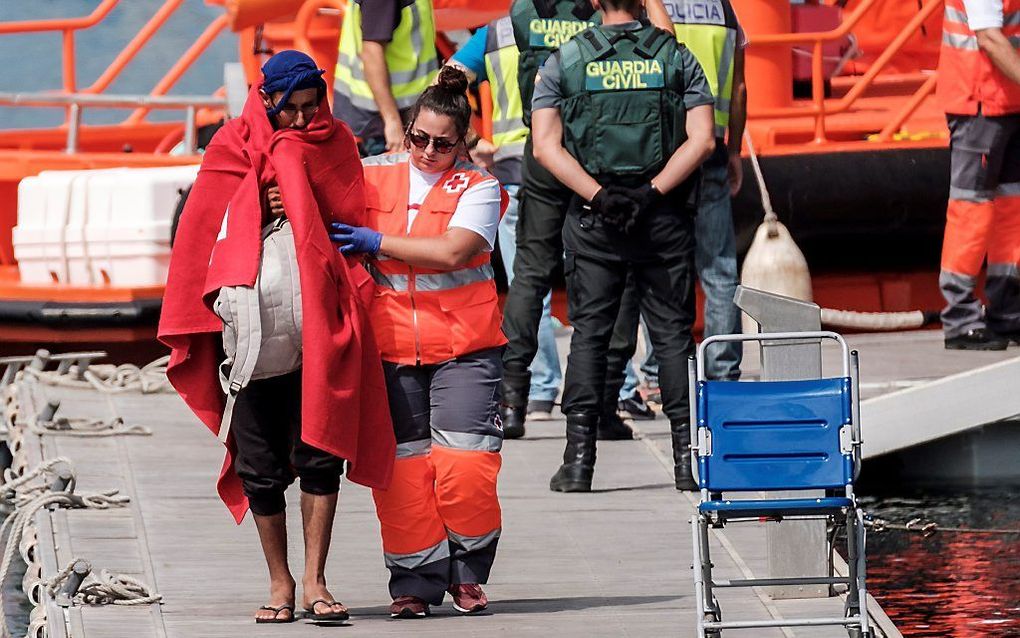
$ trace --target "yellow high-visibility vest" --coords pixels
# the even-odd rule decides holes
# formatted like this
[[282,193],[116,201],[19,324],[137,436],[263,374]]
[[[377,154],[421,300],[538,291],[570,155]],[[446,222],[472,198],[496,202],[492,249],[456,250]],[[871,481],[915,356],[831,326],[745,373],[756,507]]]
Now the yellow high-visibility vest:
[[497,148],[494,158],[495,162],[511,157],[522,157],[529,130],[523,123],[523,105],[518,82],[518,65],[519,55],[514,36],[511,18],[507,16],[491,23],[488,27],[484,59],[493,103],[492,121],[493,143]]
[[[438,60],[432,0],[405,0],[406,4],[402,7],[399,22],[390,42],[386,43],[384,49],[392,93],[399,109],[405,109],[413,105],[419,96],[432,82],[438,71]],[[351,0],[345,12],[340,40],[338,61],[335,71],[335,89],[349,99],[354,106],[367,111],[378,112],[378,108],[371,90],[365,79],[361,58],[362,46],[362,13],[360,3],[356,0]]]
[[733,84],[733,64],[737,46],[738,22],[729,0],[664,0],[664,4],[673,22],[677,39],[693,53],[700,64],[715,98],[714,116],[716,137],[724,137],[728,128]]

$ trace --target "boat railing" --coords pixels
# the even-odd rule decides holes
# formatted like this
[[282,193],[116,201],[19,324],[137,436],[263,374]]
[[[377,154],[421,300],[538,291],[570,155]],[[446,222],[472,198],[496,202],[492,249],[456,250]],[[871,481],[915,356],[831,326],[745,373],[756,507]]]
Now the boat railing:
[[226,109],[226,98],[205,96],[119,95],[80,93],[20,93],[0,92],[0,106],[68,107],[69,117],[67,128],[66,153],[77,153],[83,109],[87,107],[110,108],[163,109],[185,109],[185,118],[183,144],[185,152],[193,155],[197,150],[196,127],[196,114],[198,108],[209,108]]
[[[864,74],[854,80],[847,91],[838,99],[826,100],[824,44],[844,40],[868,11],[877,4],[878,0],[863,0],[836,29],[820,32],[784,33],[755,35],[749,47],[789,47],[793,45],[811,45],[812,68],[811,73],[811,101],[809,105],[774,107],[749,110],[749,116],[765,118],[796,118],[811,115],[814,120],[814,142],[826,143],[826,116],[848,112],[869,88],[879,83],[883,69],[930,17],[944,5],[944,0],[925,0],[916,13],[890,42]],[[923,81],[921,85],[888,122],[879,134],[880,141],[888,141],[934,90],[937,78],[935,72],[922,72],[913,74],[900,74],[896,81],[904,85],[907,81]]]
[[108,96],[110,100],[93,100],[105,91],[184,2],[186,0],[166,0],[91,85],[78,89],[76,72],[75,33],[92,27],[103,21],[121,0],[102,0],[90,14],[78,17],[0,22],[0,35],[52,32],[62,32],[62,94],[18,94],[26,98],[14,104],[12,94],[3,94],[9,100],[3,103],[14,106],[67,106],[68,152],[76,151],[82,106],[133,107],[134,111],[124,120],[123,125],[136,125],[143,121],[152,109],[181,108],[189,109],[191,125],[185,127],[184,136],[194,138],[194,111],[188,107],[206,106],[223,107],[224,101],[218,98],[186,96],[162,99],[199,58],[229,23],[226,14],[215,17],[183,54],[157,82],[148,95]]
[[341,20],[348,0],[306,0],[297,13],[294,20],[294,42],[296,48],[309,55],[314,55],[314,50],[309,35],[313,18],[319,15],[337,16],[338,24]]

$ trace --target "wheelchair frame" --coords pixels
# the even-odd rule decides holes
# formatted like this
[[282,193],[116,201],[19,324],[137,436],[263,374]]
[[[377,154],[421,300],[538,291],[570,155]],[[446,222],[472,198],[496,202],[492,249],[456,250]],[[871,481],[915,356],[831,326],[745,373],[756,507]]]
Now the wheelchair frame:
[[[830,331],[763,333],[752,335],[720,335],[707,338],[699,345],[697,356],[689,359],[692,457],[692,474],[700,489],[698,512],[692,515],[695,596],[698,610],[697,629],[699,638],[720,637],[723,629],[843,625],[853,637],[872,637],[867,609],[865,539],[865,530],[862,511],[857,508],[853,484],[860,472],[862,440],[859,419],[859,363],[857,351],[851,352],[842,336]],[[838,424],[838,441],[829,442],[832,450],[838,449],[845,462],[852,463],[844,487],[845,497],[786,499],[721,499],[721,491],[712,490],[711,472],[704,482],[700,475],[700,462],[713,455],[711,425],[701,417],[699,408],[706,385],[703,362],[706,349],[714,343],[729,342],[802,341],[821,339],[835,340],[841,348],[843,379],[847,381],[840,395],[849,392],[850,422]],[[722,527],[728,522],[759,521],[764,511],[767,520],[825,520],[832,526],[828,538],[828,574],[824,576],[719,580],[713,579],[708,526]],[[715,588],[797,585],[807,584],[847,585],[847,594],[843,617],[776,619],[753,621],[723,621],[721,608],[713,593]],[[844,577],[834,575],[832,554],[835,548],[835,532],[839,526],[846,526],[849,575]],[[815,490],[832,487],[801,485],[785,487],[772,485],[761,489],[778,490]],[[726,491],[742,493],[761,491],[749,486]],[[773,381],[717,383],[778,383]]]

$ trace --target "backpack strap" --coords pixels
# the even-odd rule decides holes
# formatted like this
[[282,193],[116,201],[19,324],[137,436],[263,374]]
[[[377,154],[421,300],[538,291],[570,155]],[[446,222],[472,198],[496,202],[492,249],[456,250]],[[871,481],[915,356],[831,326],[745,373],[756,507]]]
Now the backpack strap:
[[236,293],[234,313],[236,322],[238,342],[234,360],[230,367],[230,373],[226,380],[226,402],[218,436],[221,442],[226,444],[231,424],[234,405],[238,394],[250,381],[260,354],[262,335],[262,331],[259,302],[259,283],[258,277],[253,287],[239,286],[234,288]]
[[[234,406],[238,394],[251,380],[261,352],[262,334],[261,314],[259,293],[261,278],[261,266],[253,286],[233,286],[234,302],[229,309],[233,316],[237,338],[234,359],[231,363],[229,375],[224,377],[221,369],[221,378],[226,394],[226,399],[223,416],[218,434],[220,441],[226,444],[231,424]],[[262,238],[263,243],[269,235],[283,228],[288,222],[284,216],[263,229]]]
[[586,30],[570,41],[578,41],[584,57],[592,61],[596,61],[606,57],[614,53],[615,49],[605,33],[599,27],[593,27]]
[[634,48],[634,52],[646,59],[650,59],[655,58],[661,48],[670,40],[675,40],[675,38],[666,32],[658,28],[652,27],[646,28],[645,32],[640,38]]

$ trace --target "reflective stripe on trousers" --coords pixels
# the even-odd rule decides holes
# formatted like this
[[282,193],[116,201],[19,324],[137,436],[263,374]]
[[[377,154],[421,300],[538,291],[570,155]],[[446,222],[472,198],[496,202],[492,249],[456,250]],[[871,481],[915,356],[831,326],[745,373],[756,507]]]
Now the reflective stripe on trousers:
[[[949,117],[951,133],[951,185],[941,263],[940,288],[947,304],[941,314],[946,337],[957,336],[973,329],[988,327],[998,332],[1020,331],[1020,279],[1017,274],[1020,257],[1020,116],[990,117]],[[975,294],[976,281],[986,257],[988,264],[985,292],[988,300],[986,309]]]
[[502,433],[497,420],[501,364],[498,348],[465,355],[444,363],[425,366],[383,363],[397,443],[397,457],[391,489],[373,492],[381,527],[386,566],[390,572],[390,591],[393,596],[412,595],[438,605],[450,583],[485,583],[491,568],[501,530],[501,513],[497,492],[497,479],[501,464]]
[[439,603],[447,586],[450,567],[450,549],[446,529],[437,513],[437,506],[434,491],[435,470],[428,454],[406,458],[398,458],[395,463],[392,481],[389,490],[372,490],[380,525],[385,563],[390,573],[390,593],[393,598],[406,595],[415,596],[433,604]]
[[496,491],[498,473],[501,466],[500,453],[453,449],[435,445],[430,454],[397,459],[390,490],[373,490],[382,537],[385,563],[391,574],[390,589],[391,596],[412,595],[438,605],[450,583],[483,583],[487,581],[501,532],[501,512]]
[[[997,332],[1015,332],[1020,330],[1020,195],[997,197],[994,201],[974,202],[951,200],[947,212],[947,222],[943,248],[942,267],[939,280],[941,290],[947,304],[941,315],[946,336],[951,337],[986,326]],[[985,289],[988,304],[984,310],[975,293],[976,281],[986,254],[988,262]]]

